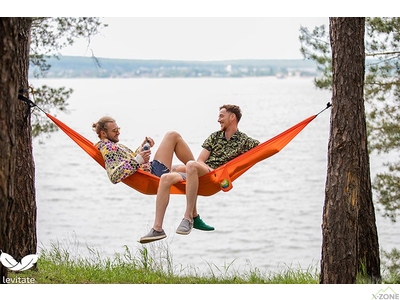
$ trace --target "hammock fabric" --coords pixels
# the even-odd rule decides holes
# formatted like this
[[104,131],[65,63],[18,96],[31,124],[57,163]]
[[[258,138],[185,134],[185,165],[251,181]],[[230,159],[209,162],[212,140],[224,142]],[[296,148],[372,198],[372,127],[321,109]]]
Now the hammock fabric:
[[[313,115],[274,137],[260,144],[256,147],[235,158],[209,173],[199,178],[199,182],[198,195],[205,196],[210,196],[221,191],[229,191],[232,187],[232,182],[257,163],[277,153],[281,150],[318,115]],[[160,178],[142,170],[137,170],[135,173],[123,180],[124,183],[141,193],[149,195],[156,195]],[[91,141],[84,137],[50,114],[46,113],[49,118],[74,141],[86,152],[104,168],[105,166],[103,158],[100,152]],[[183,180],[172,186],[170,190],[171,194],[185,194],[186,181]]]

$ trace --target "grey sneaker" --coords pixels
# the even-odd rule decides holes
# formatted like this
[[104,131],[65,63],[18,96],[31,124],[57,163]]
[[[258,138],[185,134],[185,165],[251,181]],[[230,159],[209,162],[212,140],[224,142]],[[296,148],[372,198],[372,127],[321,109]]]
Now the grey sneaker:
[[176,233],[184,235],[188,235],[191,231],[193,227],[193,222],[189,221],[189,220],[184,218],[181,222],[176,231]]
[[148,234],[142,237],[141,238],[139,242],[143,244],[146,243],[148,243],[166,238],[167,235],[165,234],[164,230],[161,231],[157,231],[152,228]]

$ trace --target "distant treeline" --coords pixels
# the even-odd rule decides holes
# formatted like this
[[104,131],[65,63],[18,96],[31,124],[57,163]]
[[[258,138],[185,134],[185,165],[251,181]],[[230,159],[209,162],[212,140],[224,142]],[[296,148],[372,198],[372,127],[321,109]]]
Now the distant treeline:
[[[282,77],[291,76],[316,76],[318,73],[315,62],[307,60],[237,60],[211,61],[189,61],[167,60],[152,60],[118,59],[71,56],[60,56],[59,59],[52,57],[46,62],[51,65],[51,68],[43,74],[47,78],[121,78],[144,77],[162,78],[183,77],[241,77],[274,76]],[[30,68],[30,78],[40,71],[32,65]]]

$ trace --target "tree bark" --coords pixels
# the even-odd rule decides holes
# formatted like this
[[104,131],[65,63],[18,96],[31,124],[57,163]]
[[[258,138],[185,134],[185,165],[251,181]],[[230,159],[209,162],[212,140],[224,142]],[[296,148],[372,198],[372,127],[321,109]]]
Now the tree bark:
[[[18,54],[18,18],[0,18],[0,250],[6,253],[11,252],[11,244],[9,240],[10,227],[9,220],[9,214],[15,200],[15,180],[16,145],[15,132],[15,116],[19,84],[19,66],[16,58]],[[8,269],[0,263],[0,283],[3,283],[8,274]]]
[[[1,131],[1,160],[0,181],[5,183],[2,187],[1,197],[0,234],[0,249],[14,257],[18,261],[28,254],[35,254],[37,250],[36,229],[36,209],[33,156],[30,117],[30,106],[18,100],[18,93],[20,89],[27,89],[28,85],[29,51],[30,42],[31,18],[1,18],[0,32],[2,36],[1,56],[1,92],[0,107],[2,124]],[[3,277],[7,277],[7,269],[2,266],[0,270],[2,276],[0,280],[4,283]],[[3,165],[8,167],[3,169]]]
[[332,52],[333,86],[330,137],[328,149],[328,166],[322,227],[323,235],[320,283],[356,283],[357,274],[364,263],[367,273],[375,280],[380,277],[380,271],[379,248],[372,197],[364,102],[363,96],[365,65],[364,33],[365,29],[365,18],[330,18],[330,33]]
[[[10,215],[10,222],[14,229],[10,236],[11,244],[13,248],[14,257],[18,260],[29,254],[36,254],[37,250],[36,222],[37,212],[35,193],[35,169],[33,157],[31,118],[31,107],[26,103],[18,100],[15,120],[16,128],[17,157],[15,171],[15,204]],[[19,88],[28,91],[28,84],[29,56],[30,44],[31,18],[19,18],[18,40],[19,44],[18,53],[18,62],[20,71]],[[29,97],[28,93],[25,91],[24,96]]]

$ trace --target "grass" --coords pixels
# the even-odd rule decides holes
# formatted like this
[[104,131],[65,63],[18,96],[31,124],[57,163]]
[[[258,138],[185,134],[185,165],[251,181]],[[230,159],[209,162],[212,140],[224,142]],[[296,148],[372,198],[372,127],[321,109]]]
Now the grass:
[[[246,270],[238,271],[234,270],[234,262],[221,267],[209,263],[207,272],[203,274],[193,267],[187,266],[173,266],[172,257],[166,245],[162,243],[147,244],[133,254],[127,245],[123,254],[116,253],[113,258],[102,258],[96,250],[88,247],[89,255],[82,256],[75,253],[74,248],[66,248],[57,243],[52,243],[49,249],[42,248],[36,267],[21,273],[9,271],[9,278],[16,280],[10,283],[17,283],[20,278],[30,278],[35,284],[114,284],[118,283],[131,284],[319,284],[319,272],[316,267],[310,267],[306,269],[288,267],[280,272],[262,272],[259,268],[250,267]],[[382,283],[400,283],[399,274],[391,272],[385,278]],[[368,279],[360,274],[357,279],[358,284],[370,283]]]
[[127,245],[122,255],[117,253],[113,258],[102,258],[93,248],[88,248],[90,255],[84,257],[73,255],[73,251],[64,248],[58,244],[52,244],[49,249],[41,249],[39,258],[36,267],[21,273],[9,271],[9,278],[19,279],[17,277],[33,278],[35,284],[113,284],[117,283],[134,284],[317,284],[319,280],[319,273],[313,267],[306,270],[288,268],[279,274],[262,272],[258,269],[251,267],[247,270],[239,272],[233,269],[233,263],[220,267],[210,264],[207,274],[202,274],[193,267],[174,266],[168,249],[163,249],[163,244],[157,244],[157,248],[144,246],[133,255]]

